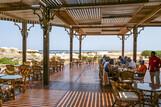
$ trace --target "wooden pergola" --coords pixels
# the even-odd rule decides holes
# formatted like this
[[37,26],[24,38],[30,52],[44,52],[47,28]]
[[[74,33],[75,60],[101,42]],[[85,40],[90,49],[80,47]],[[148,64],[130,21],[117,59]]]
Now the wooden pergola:
[[70,61],[72,64],[73,40],[73,35],[78,34],[80,42],[80,48],[79,46],[80,53],[79,57],[81,58],[81,54],[82,36],[86,35],[89,36],[98,35],[96,36],[102,35],[109,36],[107,35],[120,36],[122,43],[122,54],[124,57],[124,41],[126,36],[129,31],[133,34],[133,58],[136,62],[137,43],[138,31],[138,27],[146,27],[151,26],[149,27],[161,26],[161,0],[0,0],[0,20],[11,21],[19,23],[23,23],[21,29],[23,40],[23,62],[27,61],[26,60],[26,50],[27,28],[27,24],[40,24],[43,30],[43,77],[44,77],[43,81],[44,85],[48,85],[49,81],[48,65],[49,57],[49,33],[51,30],[52,26],[58,26],[68,28],[70,29]]

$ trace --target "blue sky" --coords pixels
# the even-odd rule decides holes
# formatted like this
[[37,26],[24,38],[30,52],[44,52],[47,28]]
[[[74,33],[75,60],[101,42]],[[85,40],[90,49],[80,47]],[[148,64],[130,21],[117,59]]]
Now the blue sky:
[[[93,36],[91,37],[87,36],[83,41],[83,44],[82,49],[85,50],[121,50],[121,40],[116,36]],[[1,35],[0,43],[0,47],[14,47],[20,49],[22,48],[22,39],[21,34],[17,26],[15,26],[13,22],[1,21],[0,22],[0,32],[1,30],[0,37]],[[139,34],[138,39],[138,49],[139,51],[146,50],[161,50],[161,27],[147,27],[149,28],[144,28],[144,30]],[[69,36],[65,30],[64,28],[56,27],[55,26],[52,29],[51,33],[50,31],[50,49],[53,50],[68,50],[69,48]],[[43,44],[43,38],[42,40],[43,35],[42,28],[41,30],[40,25],[36,25],[27,33],[29,33],[27,43],[27,47],[31,49],[42,50]],[[128,50],[132,50],[133,45],[133,41],[132,34],[125,42],[125,50],[130,51]],[[79,42],[77,38],[74,38],[74,50],[78,50],[79,46]],[[28,27],[30,26],[32,25],[28,25]]]

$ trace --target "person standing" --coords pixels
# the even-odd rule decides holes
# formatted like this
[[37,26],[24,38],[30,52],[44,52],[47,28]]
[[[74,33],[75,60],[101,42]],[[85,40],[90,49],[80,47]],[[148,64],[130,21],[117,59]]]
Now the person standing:
[[155,76],[156,84],[160,85],[160,71],[161,61],[159,57],[157,57],[155,51],[152,51],[151,53],[151,57],[149,59],[149,67],[147,68],[149,68],[151,80],[152,84],[154,84],[154,78]]

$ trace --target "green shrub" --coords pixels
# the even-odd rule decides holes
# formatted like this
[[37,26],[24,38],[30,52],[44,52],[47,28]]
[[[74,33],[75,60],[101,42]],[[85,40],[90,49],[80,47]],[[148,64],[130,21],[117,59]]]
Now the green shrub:
[[10,58],[7,58],[3,57],[5,58],[0,58],[0,64],[9,64],[14,65],[18,64],[18,61],[16,60],[14,60]]
[[150,56],[151,52],[150,50],[146,50],[142,52],[141,55],[146,57]]
[[[146,50],[142,52],[141,55],[147,57],[149,57],[151,54],[151,50]],[[155,51],[157,56],[161,58],[161,51]]]

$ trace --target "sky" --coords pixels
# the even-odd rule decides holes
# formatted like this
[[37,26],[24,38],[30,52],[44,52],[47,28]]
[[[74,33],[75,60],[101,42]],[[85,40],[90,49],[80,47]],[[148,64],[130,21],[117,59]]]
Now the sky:
[[[121,40],[116,36],[90,36],[90,37],[87,35],[82,44],[82,50],[121,50]],[[4,21],[0,21],[0,38],[1,36],[0,43],[0,47],[9,47],[9,48],[13,47],[15,48],[22,49],[22,37],[20,31],[17,26],[15,26],[13,22]],[[161,50],[161,27],[145,27],[143,31],[138,35],[138,51],[149,50]],[[53,28],[52,26],[52,30],[50,33],[50,50],[69,50],[69,36],[65,30],[64,28],[54,26]],[[27,48],[29,49],[42,50],[43,48],[43,33],[41,28],[40,25],[35,25],[28,33],[27,44]],[[133,39],[132,35],[130,36],[129,36],[125,42],[125,50],[127,51],[131,51],[133,48]],[[73,49],[78,51],[79,47],[79,42],[77,38],[75,36],[74,41]],[[32,25],[28,25],[28,29],[30,26]]]

